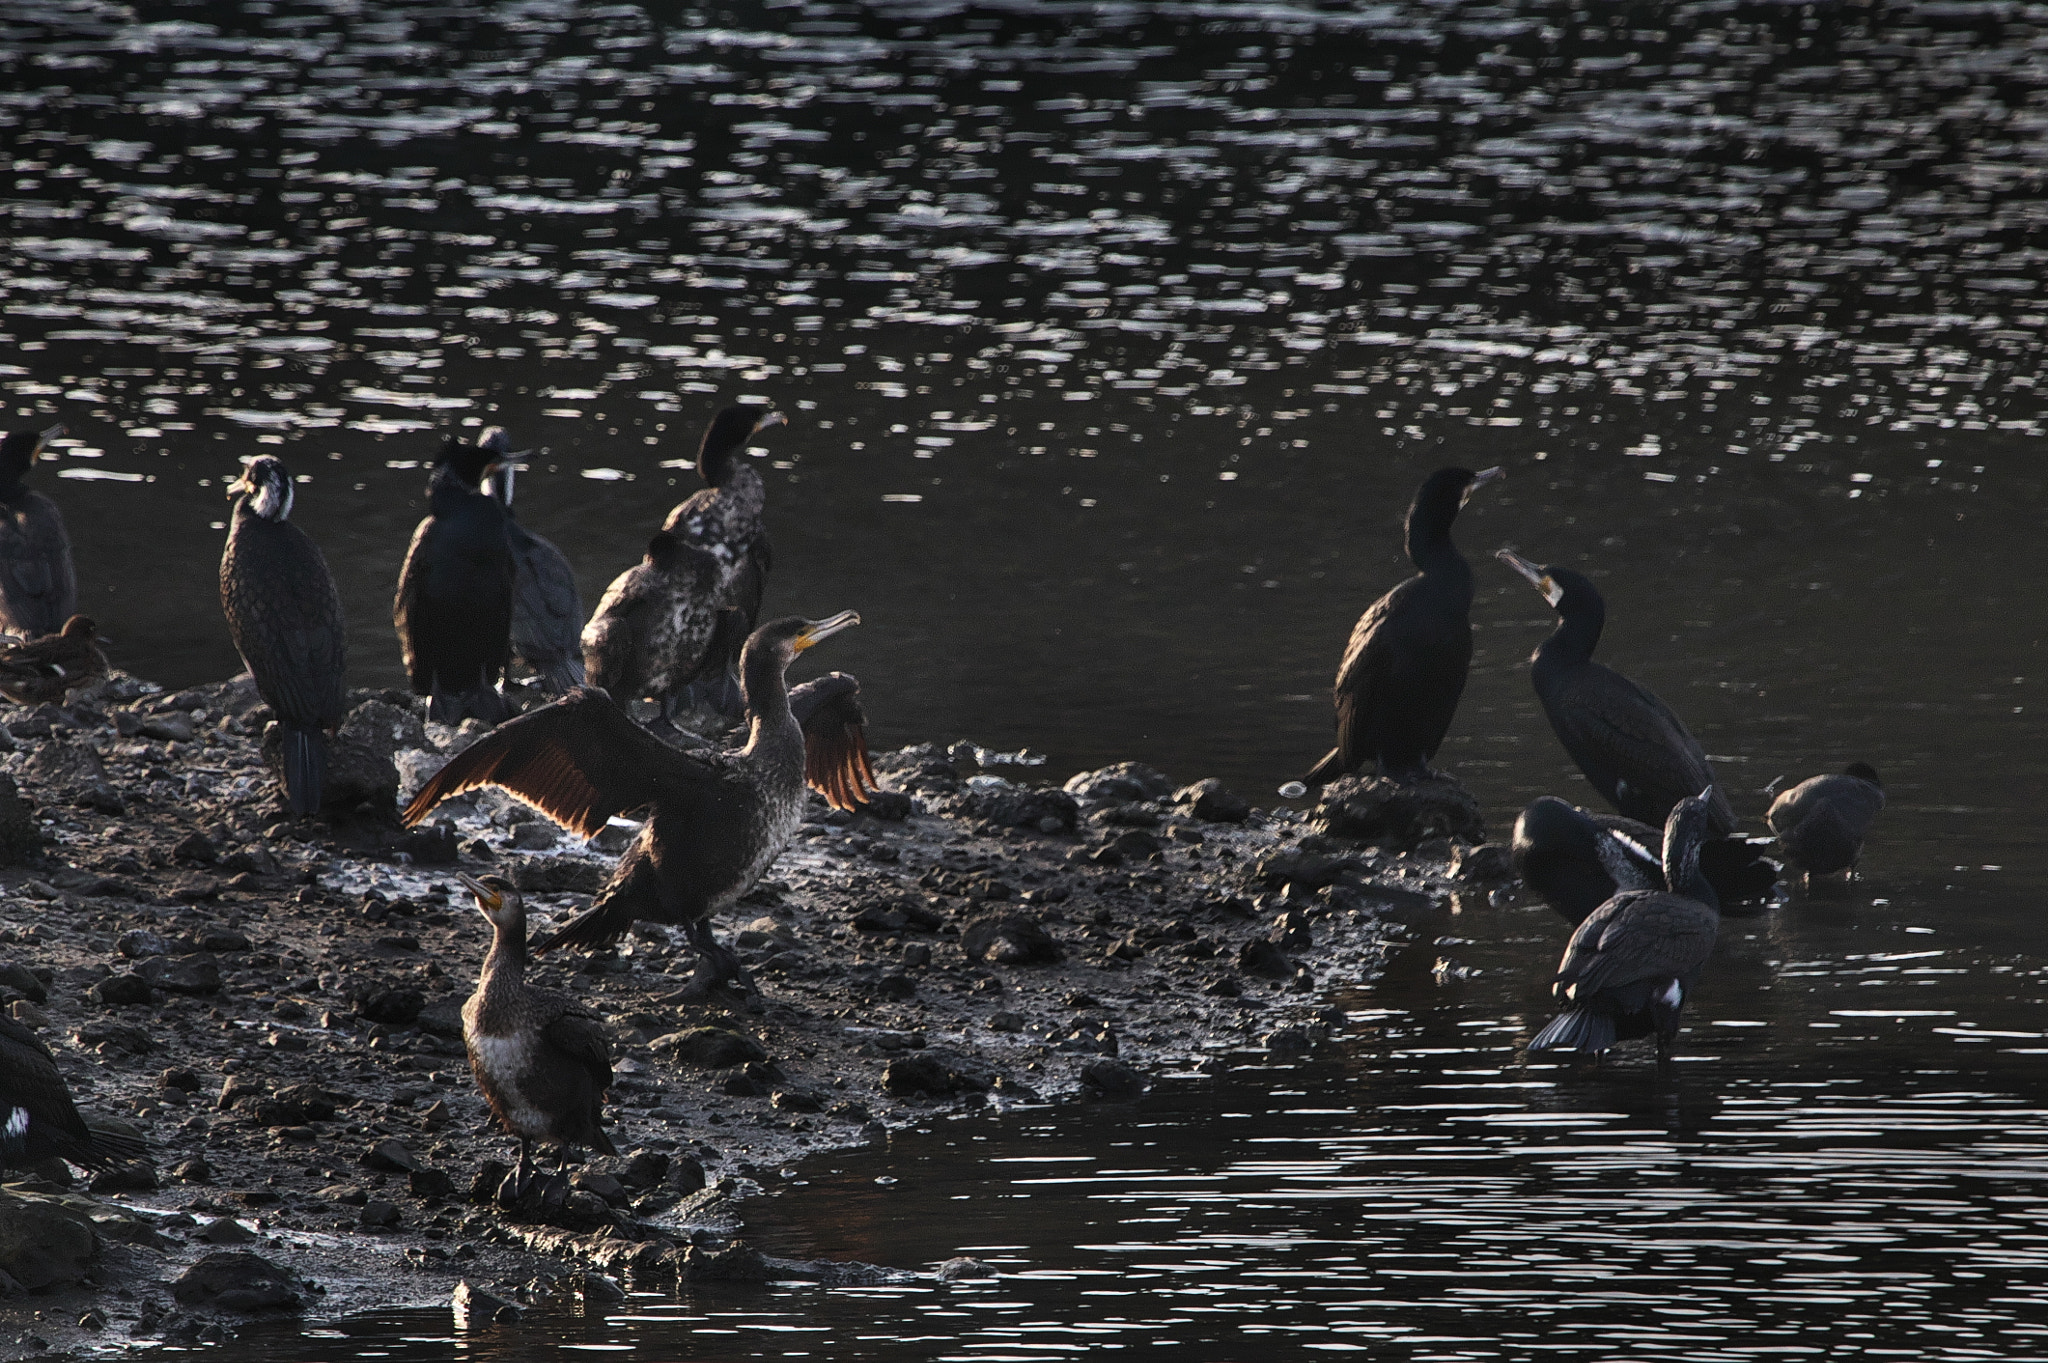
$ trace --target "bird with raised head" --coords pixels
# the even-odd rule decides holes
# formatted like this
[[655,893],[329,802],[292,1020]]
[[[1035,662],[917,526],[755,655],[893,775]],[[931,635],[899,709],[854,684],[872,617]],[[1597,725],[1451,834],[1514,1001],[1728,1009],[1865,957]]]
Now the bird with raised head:
[[1622,815],[1657,828],[1679,801],[1705,788],[1709,811],[1709,838],[1722,838],[1734,832],[1737,821],[1699,742],[1665,703],[1644,686],[1591,659],[1605,624],[1605,599],[1589,579],[1567,567],[1537,564],[1504,548],[1495,556],[1539,590],[1558,615],[1558,624],[1531,655],[1532,686],[1559,741],[1597,792]]
[[1878,772],[1868,764],[1856,761],[1839,774],[1815,776],[1777,794],[1765,818],[1789,861],[1811,882],[1814,877],[1854,871],[1866,839],[1887,798]]
[[345,682],[347,646],[345,617],[338,589],[320,549],[290,517],[296,500],[293,479],[280,459],[266,455],[251,461],[228,490],[235,503],[219,570],[220,598],[232,640],[279,724],[286,800],[292,815],[317,814],[324,798],[328,732],[343,724],[348,709]]
[[514,511],[515,482],[522,453],[509,450],[509,439],[502,428],[491,427],[479,437],[478,446],[490,453],[497,466],[485,479],[485,487],[504,509],[514,569],[510,638],[511,656],[534,672],[544,693],[558,695],[586,680],[580,637],[584,619],[582,602],[571,565],[557,545],[520,524]]
[[1692,995],[1715,942],[1720,918],[1718,898],[1700,868],[1699,851],[1711,822],[1708,790],[1677,802],[1666,823],[1662,843],[1663,887],[1621,891],[1599,906],[1575,928],[1553,979],[1553,993],[1568,1008],[1539,1032],[1527,1048],[1533,1053],[1565,1049],[1598,1056],[1620,1041],[1655,1035],[1660,1068],[1668,1065],[1685,1003]]
[[1470,612],[1473,595],[1472,569],[1451,538],[1452,523],[1476,490],[1504,476],[1501,467],[1478,471],[1450,467],[1431,473],[1418,490],[1405,519],[1405,547],[1418,575],[1401,582],[1369,607],[1354,626],[1333,687],[1338,744],[1301,779],[1304,785],[1324,784],[1363,767],[1401,782],[1424,778],[1451,725],[1466,682],[1472,651]]
[[46,428],[17,430],[0,437],[0,631],[29,638],[57,633],[77,609],[77,585],[71,545],[61,512],[48,497],[26,486],[25,480],[49,441],[65,433],[62,424]]
[[859,727],[845,703],[857,686],[850,677],[819,692],[809,733],[792,708],[785,672],[798,654],[860,621],[849,611],[822,619],[783,618],[763,624],[749,637],[742,656],[742,681],[748,716],[747,743],[736,750],[708,747],[679,752],[640,728],[601,690],[585,687],[512,721],[460,753],[429,781],[401,816],[415,826],[442,800],[487,784],[505,790],[580,837],[595,837],[614,816],[645,809],[641,830],[587,910],[531,945],[536,953],[561,945],[592,949],[618,939],[638,920],[685,927],[699,957],[683,996],[699,999],[720,986],[745,980],[736,956],[716,941],[710,921],[751,889],[788,844],[802,818],[807,774],[835,804],[853,804],[872,787]]
[[429,719],[452,725],[471,715],[489,724],[501,723],[511,711],[497,687],[509,662],[515,568],[505,508],[480,485],[498,466],[494,453],[450,434],[445,438],[429,481],[429,512],[417,527],[402,567],[392,615],[414,694],[429,697]]

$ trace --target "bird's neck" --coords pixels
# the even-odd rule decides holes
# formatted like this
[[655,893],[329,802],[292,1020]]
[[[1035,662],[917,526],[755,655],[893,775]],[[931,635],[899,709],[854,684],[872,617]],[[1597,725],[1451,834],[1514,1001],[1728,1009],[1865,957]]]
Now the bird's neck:
[[479,487],[469,482],[451,466],[443,465],[436,468],[430,478],[429,487],[430,505],[437,510],[460,503],[463,499],[485,497]]
[[793,731],[801,738],[801,731],[790,708],[784,668],[773,655],[748,654],[742,657],[741,689],[749,721],[747,751],[751,752],[783,738]]
[[494,940],[481,972],[486,976],[515,982],[523,978],[528,959],[526,927],[523,916],[508,924],[494,925]]
[[1719,912],[1720,902],[1717,894],[1704,872],[1700,863],[1699,848],[1695,845],[1688,856],[1681,859],[1677,865],[1666,867],[1667,888],[1672,892],[1706,904]]
[[1461,572],[1469,578],[1469,566],[1452,541],[1450,521],[1431,515],[1424,509],[1418,508],[1408,519],[1405,529],[1405,542],[1408,555],[1415,566],[1426,574]]
[[1560,617],[1556,627],[1537,649],[1536,658],[1537,663],[1554,666],[1580,663],[1590,660],[1604,628],[1604,608],[1597,605],[1590,608],[1582,607]]

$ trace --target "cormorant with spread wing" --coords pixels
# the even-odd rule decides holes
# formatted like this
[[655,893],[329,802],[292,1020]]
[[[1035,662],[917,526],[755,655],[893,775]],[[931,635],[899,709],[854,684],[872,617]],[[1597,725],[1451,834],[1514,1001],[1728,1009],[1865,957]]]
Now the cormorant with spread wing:
[[429,719],[455,725],[469,714],[493,725],[507,718],[511,710],[497,687],[509,661],[515,569],[505,509],[480,484],[497,467],[493,452],[448,435],[429,481],[429,513],[419,524],[407,553],[394,602],[394,620],[414,694],[429,696]]
[[853,678],[818,688],[807,729],[792,707],[785,671],[798,653],[860,621],[851,610],[819,621],[790,617],[765,623],[749,637],[742,656],[742,682],[750,725],[744,748],[676,751],[639,727],[601,690],[585,687],[501,727],[457,756],[428,782],[403,813],[407,825],[420,823],[441,800],[481,786],[498,786],[583,838],[594,837],[612,816],[646,808],[642,830],[588,910],[531,946],[537,954],[562,944],[592,949],[616,940],[638,920],[686,926],[700,956],[686,995],[695,998],[742,976],[737,958],[714,939],[710,919],[751,889],[787,845],[802,817],[807,773],[828,799],[844,808],[871,788]]
[[26,487],[23,483],[48,441],[65,433],[62,424],[39,430],[16,430],[0,438],[0,631],[26,637],[56,634],[77,611],[76,577],[70,540],[60,510],[47,496]]
[[1449,729],[1466,682],[1472,650],[1469,614],[1474,591],[1470,565],[1451,540],[1451,524],[1475,490],[1504,475],[1496,466],[1477,473],[1461,468],[1439,469],[1421,484],[1406,517],[1406,549],[1419,574],[1399,584],[1370,606],[1354,627],[1334,684],[1338,744],[1301,781],[1321,785],[1369,765],[1376,774],[1404,781],[1430,776],[1429,765]]
[[535,672],[545,693],[556,696],[586,680],[580,638],[584,615],[572,567],[558,546],[520,525],[513,510],[515,475],[520,466],[502,427],[488,428],[477,443],[497,461],[496,470],[486,478],[486,488],[504,509],[514,569],[510,638],[511,655]]

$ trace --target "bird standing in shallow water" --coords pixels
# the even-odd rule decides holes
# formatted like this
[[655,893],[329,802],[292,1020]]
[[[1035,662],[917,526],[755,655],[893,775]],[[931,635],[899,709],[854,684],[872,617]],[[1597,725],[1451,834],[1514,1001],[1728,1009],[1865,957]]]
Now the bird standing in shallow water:
[[0,1016],[0,1167],[23,1167],[57,1157],[90,1170],[146,1156],[147,1147],[140,1139],[125,1133],[91,1128],[79,1114],[70,1093],[47,1048],[31,1030],[11,1018]]
[[56,634],[77,610],[77,589],[71,546],[62,515],[52,500],[24,485],[24,480],[48,441],[64,433],[63,425],[40,430],[17,430],[0,437],[0,631],[28,637]]
[[1713,947],[1719,926],[1719,902],[1700,868],[1698,854],[1711,818],[1705,792],[1679,801],[1666,824],[1662,849],[1664,889],[1626,890],[1603,903],[1575,929],[1554,977],[1553,993],[1570,1007],[1530,1041],[1531,1054],[1562,1048],[1598,1056],[1621,1040],[1655,1034],[1660,1068],[1668,1064],[1685,1002],[1691,995]]
[[792,709],[785,671],[798,653],[860,621],[851,610],[822,620],[784,618],[764,624],[751,635],[742,655],[742,682],[749,721],[747,745],[739,749],[674,750],[639,727],[602,691],[586,687],[503,726],[459,754],[426,784],[401,817],[415,826],[442,800],[484,785],[498,786],[583,838],[595,837],[613,816],[645,807],[645,824],[588,910],[531,946],[536,953],[564,944],[589,949],[617,940],[638,920],[686,926],[699,954],[697,966],[683,996],[695,999],[743,977],[736,957],[714,939],[710,920],[751,889],[787,845],[803,815],[807,762],[815,751],[822,765],[836,751],[823,793],[838,803],[865,780],[865,747],[843,708],[851,677],[837,695],[820,691],[814,741]]
[[699,448],[698,469],[707,486],[672,509],[662,528],[681,543],[713,553],[720,565],[720,579],[714,606],[741,612],[735,628],[720,632],[700,659],[679,659],[669,670],[690,673],[687,701],[711,705],[726,714],[737,714],[742,706],[737,669],[741,649],[757,622],[773,555],[765,527],[765,485],[758,471],[739,458],[750,438],[787,420],[781,413],[737,405],[720,411],[708,426]]
[[[1520,880],[1574,926],[1619,891],[1662,887],[1661,834],[1651,826],[1623,816],[1590,812],[1552,796],[1541,796],[1519,814],[1510,845],[1512,865]],[[1777,882],[1777,866],[1758,850],[1767,843],[1735,837],[1706,841],[1700,850],[1701,869],[1721,902],[1723,917],[1762,911]]]
[[57,634],[19,640],[0,640],[0,693],[19,704],[61,704],[69,692],[89,685],[107,676],[108,664],[96,642],[96,623],[83,615],[74,615]]
[[580,637],[584,619],[581,599],[571,566],[557,545],[521,526],[513,510],[515,475],[520,466],[502,428],[487,428],[477,443],[496,460],[496,470],[486,478],[487,489],[504,509],[514,566],[510,643],[512,656],[534,671],[545,693],[556,696],[586,680]]
[[470,714],[489,724],[501,723],[511,712],[497,685],[509,661],[512,603],[515,570],[505,510],[480,484],[496,468],[492,453],[450,435],[445,440],[429,482],[429,514],[420,522],[407,553],[394,602],[394,620],[414,694],[429,696],[429,719],[454,725]]
[[618,1153],[603,1125],[603,1101],[613,1079],[610,1047],[601,1018],[569,998],[526,983],[527,948],[524,901],[507,880],[493,876],[480,879],[459,875],[493,930],[493,940],[474,991],[461,1009],[465,1044],[477,1085],[502,1127],[520,1142],[519,1166],[498,1197],[508,1203],[523,1199],[532,1183],[532,1145],[538,1141],[562,1148],[588,1147],[610,1156]]
[[267,456],[252,461],[228,492],[236,500],[219,570],[221,604],[235,645],[282,730],[284,781],[288,806],[294,815],[314,814],[321,808],[327,759],[326,734],[346,719],[346,625],[339,593],[321,551],[289,517],[296,497],[292,478],[280,460]]
[[1473,592],[1471,568],[1450,537],[1452,522],[1476,489],[1504,476],[1499,466],[1476,473],[1462,468],[1439,469],[1421,484],[1406,518],[1406,549],[1419,573],[1381,596],[1357,621],[1340,665],[1334,688],[1338,744],[1301,781],[1320,785],[1371,764],[1376,774],[1404,781],[1430,777],[1429,765],[1449,729],[1466,681],[1472,650],[1469,615]]
[[1605,600],[1589,580],[1571,569],[1534,563],[1504,548],[1495,556],[1537,588],[1559,615],[1558,625],[1532,655],[1531,681],[1559,741],[1597,791],[1623,816],[1660,827],[1678,801],[1706,788],[1710,838],[1727,837],[1737,826],[1731,806],[1717,784],[1702,747],[1670,708],[1645,687],[1591,659],[1605,623]]
[[1765,818],[1788,858],[1807,878],[1854,870],[1865,839],[1887,799],[1877,771],[1867,764],[1857,761],[1840,774],[1813,777],[1777,795]]

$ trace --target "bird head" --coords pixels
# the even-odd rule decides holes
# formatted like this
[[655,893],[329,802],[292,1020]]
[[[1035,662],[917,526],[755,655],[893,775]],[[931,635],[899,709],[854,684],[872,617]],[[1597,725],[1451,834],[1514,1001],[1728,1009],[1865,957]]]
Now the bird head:
[[781,413],[756,406],[733,406],[720,411],[708,425],[700,447],[697,467],[707,485],[719,486],[730,473],[737,456],[751,437],[775,425],[786,424],[786,419]]
[[508,880],[494,874],[478,878],[459,872],[457,878],[474,894],[479,912],[497,929],[522,932],[524,925],[523,901],[519,893]]
[[778,667],[786,668],[796,656],[835,634],[860,623],[860,616],[849,609],[821,619],[785,617],[764,623],[749,636],[742,654],[741,669],[744,675],[759,659],[772,658]]
[[65,434],[66,428],[61,423],[40,430],[30,429],[12,431],[0,438],[0,477],[10,480],[18,479],[31,468],[49,441]]
[[227,486],[228,497],[247,496],[253,513],[267,520],[280,521],[288,519],[293,505],[294,495],[292,478],[281,461],[273,456],[261,456],[249,462],[238,479]]

